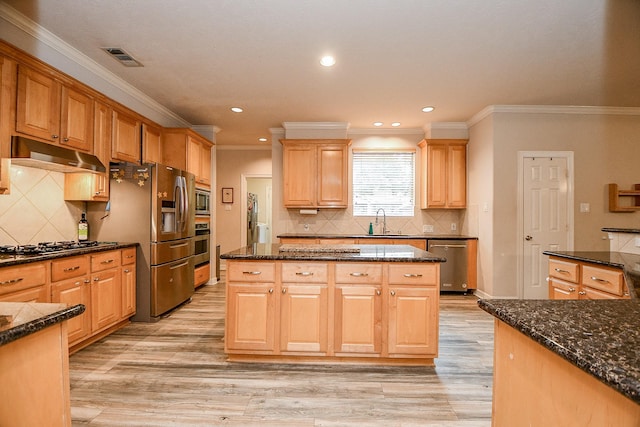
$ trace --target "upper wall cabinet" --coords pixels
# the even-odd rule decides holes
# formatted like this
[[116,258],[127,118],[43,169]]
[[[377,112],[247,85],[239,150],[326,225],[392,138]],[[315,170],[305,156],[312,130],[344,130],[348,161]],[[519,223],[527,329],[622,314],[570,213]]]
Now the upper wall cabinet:
[[162,163],[161,148],[161,133],[162,131],[160,127],[143,121],[142,126],[142,159],[143,163]]
[[348,204],[348,149],[351,139],[282,139],[283,149],[283,187],[284,207],[289,208],[346,208]]
[[115,160],[137,163],[141,163],[141,121],[135,116],[114,108],[113,111],[111,151],[111,158]]
[[162,163],[176,168],[186,170],[196,176],[196,186],[208,188],[211,183],[211,148],[213,143],[209,141],[198,133],[188,128],[164,128],[162,134]]
[[467,140],[449,139],[428,139],[420,142],[421,154],[420,187],[421,209],[436,208],[458,209],[466,207],[466,154]]
[[9,194],[10,184],[10,170],[9,161],[11,148],[10,147],[10,137],[14,130],[14,118],[13,114],[15,113],[14,105],[16,97],[16,88],[17,66],[16,62],[4,57],[0,56],[0,194]]
[[28,135],[42,139],[56,145],[67,146],[93,154],[93,101],[92,97],[80,90],[63,84],[50,75],[38,72],[26,66],[19,65],[18,72],[16,121],[16,132]]

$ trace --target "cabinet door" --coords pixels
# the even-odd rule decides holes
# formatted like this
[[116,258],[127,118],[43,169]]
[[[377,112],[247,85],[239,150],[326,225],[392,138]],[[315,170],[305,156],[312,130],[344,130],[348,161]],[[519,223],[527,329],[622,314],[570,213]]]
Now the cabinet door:
[[296,352],[313,353],[319,355],[326,354],[328,342],[328,291],[326,285],[315,285],[283,284],[280,297],[280,349],[284,352]]
[[64,199],[68,201],[76,200],[83,201],[107,201],[109,197],[108,187],[109,181],[107,174],[81,173],[66,173],[64,176]]
[[111,154],[113,159],[123,161],[127,161],[135,163],[139,163],[141,159],[140,132],[141,123],[137,118],[122,112],[115,110],[113,111],[112,150]]
[[438,296],[439,290],[435,288],[411,287],[394,287],[389,288],[389,322],[388,351],[390,355],[418,355],[428,357],[437,357],[438,317]]
[[382,347],[382,299],[380,286],[354,285],[336,285],[335,296],[335,349],[336,355],[347,356],[379,355]]
[[85,276],[57,282],[52,285],[52,302],[66,303],[69,307],[78,304],[82,304],[86,307],[84,313],[68,320],[67,325],[69,346],[71,346],[87,337],[91,331],[91,317],[90,310],[91,306],[90,289],[90,280],[89,276]]
[[134,315],[136,311],[136,265],[134,262],[133,264],[123,265],[122,270],[121,283],[122,287],[121,300],[122,304],[121,309],[121,316],[123,319]]
[[348,191],[348,166],[347,162],[348,158],[348,153],[346,145],[319,145],[317,149],[318,168],[317,177],[318,186],[317,193],[317,206],[340,207],[347,207]]
[[69,147],[89,153],[94,153],[93,138],[94,126],[93,99],[87,95],[76,90],[63,86],[62,91],[60,126],[60,144]]
[[54,142],[59,138],[60,100],[60,83],[53,78],[45,75],[23,66],[19,66],[18,73],[17,107],[16,114],[16,131]]
[[36,302],[47,303],[51,301],[51,295],[49,282],[47,279],[48,263],[44,262],[38,262],[15,266],[0,268],[0,301],[11,302]]
[[447,204],[447,184],[446,180],[447,168],[446,160],[447,156],[447,145],[432,144],[427,146],[427,177],[426,181],[427,191],[427,207],[432,208],[445,208]]
[[316,147],[309,144],[298,144],[296,145],[285,145],[283,149],[283,180],[284,188],[283,193],[284,207],[316,207]]
[[161,144],[161,129],[155,126],[146,123],[142,123],[142,149],[143,153],[142,160],[146,163],[162,163]]
[[447,207],[452,208],[462,208],[466,207],[466,145],[451,145],[448,147],[447,160],[448,164],[447,177]]
[[225,351],[230,353],[234,350],[253,351],[271,353],[275,351],[275,287],[274,283],[264,284],[255,283],[249,284],[239,284],[229,283],[227,287],[227,318],[225,338]]
[[121,317],[121,295],[122,291],[120,270],[118,267],[101,271],[92,274],[91,293],[91,308],[92,306],[91,319],[92,331],[95,332],[106,328],[116,323]]
[[210,187],[211,183],[211,147],[208,143],[203,143],[200,148],[200,162],[201,160],[200,169],[200,179],[199,183],[205,187]]

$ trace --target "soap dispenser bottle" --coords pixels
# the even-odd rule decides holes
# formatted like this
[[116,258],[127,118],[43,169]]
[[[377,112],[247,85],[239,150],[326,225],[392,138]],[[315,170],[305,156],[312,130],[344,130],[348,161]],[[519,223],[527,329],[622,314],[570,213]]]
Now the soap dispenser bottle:
[[369,235],[373,235],[374,234],[373,230],[373,226],[372,222],[370,222],[369,227],[368,233]]
[[89,233],[88,226],[88,222],[86,218],[86,213],[82,211],[81,218],[78,224],[78,241],[84,241],[88,240],[88,231]]

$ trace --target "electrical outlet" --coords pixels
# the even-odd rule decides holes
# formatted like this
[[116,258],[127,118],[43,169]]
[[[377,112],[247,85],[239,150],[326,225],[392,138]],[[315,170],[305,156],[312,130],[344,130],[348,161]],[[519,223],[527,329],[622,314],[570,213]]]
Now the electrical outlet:
[[310,228],[308,223],[305,223],[304,225],[304,229],[305,231],[309,231]]
[[457,226],[456,223],[451,223],[451,231],[455,231],[457,230]]
[[434,226],[432,225],[423,225],[423,233],[430,233],[434,232]]

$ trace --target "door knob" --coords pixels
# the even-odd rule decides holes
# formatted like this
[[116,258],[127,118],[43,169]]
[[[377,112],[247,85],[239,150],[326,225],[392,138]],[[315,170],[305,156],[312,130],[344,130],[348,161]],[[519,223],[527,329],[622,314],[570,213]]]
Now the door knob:
[[528,234],[525,238],[525,240],[529,241],[532,240],[533,237],[529,235]]

